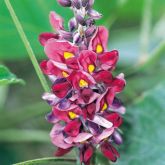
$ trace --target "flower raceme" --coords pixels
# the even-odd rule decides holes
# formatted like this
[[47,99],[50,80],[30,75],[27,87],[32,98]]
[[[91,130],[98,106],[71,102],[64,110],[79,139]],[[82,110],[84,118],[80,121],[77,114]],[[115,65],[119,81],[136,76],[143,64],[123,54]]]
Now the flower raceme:
[[39,36],[39,40],[44,49],[48,59],[41,62],[40,66],[44,74],[48,76],[52,82],[52,92],[43,94],[42,98],[47,101],[52,108],[52,110],[46,117],[49,122],[54,124],[53,128],[50,134],[51,140],[54,145],[57,146],[56,156],[62,156],[70,151],[76,146],[79,150],[80,161],[86,165],[89,165],[93,154],[98,147],[103,154],[103,155],[112,161],[115,162],[119,156],[119,154],[114,146],[122,144],[122,139],[120,133],[119,128],[122,123],[122,116],[125,112],[125,108],[117,96],[118,93],[122,92],[126,84],[123,72],[114,78],[112,72],[115,68],[119,56],[117,50],[109,51],[107,49],[108,37],[108,30],[102,26],[97,27],[94,25],[94,21],[100,18],[101,14],[94,10],[92,8],[94,1],[92,0],[58,0],[58,3],[64,7],[70,7],[74,12],[76,16],[69,21],[69,31],[64,30],[63,20],[56,12],[50,12],[50,22],[56,33],[43,33]]

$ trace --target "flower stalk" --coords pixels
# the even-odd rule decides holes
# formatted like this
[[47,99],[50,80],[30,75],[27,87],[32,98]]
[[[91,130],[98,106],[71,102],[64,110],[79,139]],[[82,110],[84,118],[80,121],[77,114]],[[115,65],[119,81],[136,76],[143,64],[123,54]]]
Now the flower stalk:
[[7,7],[12,18],[17,30],[28,53],[30,59],[38,76],[39,79],[45,92],[49,92],[50,90],[47,82],[40,68],[34,53],[30,44],[27,38],[20,22],[18,19],[16,14],[9,0],[4,0],[5,3]]

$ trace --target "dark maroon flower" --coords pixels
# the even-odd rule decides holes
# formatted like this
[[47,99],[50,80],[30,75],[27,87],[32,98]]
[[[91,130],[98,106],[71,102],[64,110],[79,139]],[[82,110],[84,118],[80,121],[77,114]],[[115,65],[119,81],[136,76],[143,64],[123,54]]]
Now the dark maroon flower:
[[57,34],[46,32],[45,33],[41,33],[39,36],[39,41],[42,46],[45,46],[46,42],[50,39],[52,38],[57,39],[59,39],[59,35]]
[[113,162],[115,162],[116,161],[118,157],[120,157],[119,153],[117,151],[109,142],[105,141],[105,142],[101,144],[101,150],[105,157],[106,157]]
[[122,124],[122,120],[121,116],[117,113],[109,113],[111,114],[106,113],[104,116],[108,121],[112,122],[114,127],[118,127]]
[[89,144],[84,144],[80,149],[80,161],[86,165],[90,165],[90,160],[92,156],[93,152],[93,147]]
[[79,120],[76,119],[70,122],[65,126],[64,131],[68,136],[76,137],[79,133],[81,124]]
[[56,83],[56,82],[53,84],[52,89],[53,93],[58,97],[60,98],[64,98],[68,93],[69,91],[72,87],[70,83],[64,79],[62,79],[62,81]]
[[116,64],[118,60],[118,51],[114,50],[115,51],[107,52],[106,52],[99,56],[98,57],[100,63],[100,67],[105,70],[107,70],[112,69],[110,70],[114,69]]
[[72,150],[72,146],[71,148],[64,149],[62,148],[58,148],[54,155],[59,157],[62,156],[63,156]]

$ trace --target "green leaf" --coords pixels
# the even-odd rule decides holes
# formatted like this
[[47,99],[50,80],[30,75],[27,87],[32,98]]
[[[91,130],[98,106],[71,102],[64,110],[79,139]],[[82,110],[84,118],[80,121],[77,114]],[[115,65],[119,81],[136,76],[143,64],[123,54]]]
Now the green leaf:
[[164,128],[165,122],[164,118],[165,114],[165,109],[164,111],[165,103],[164,99],[165,97],[165,83],[161,83],[161,84],[147,92],[136,101],[133,105],[128,107],[127,112],[127,118],[129,115],[129,119],[127,119],[127,123],[125,123],[124,131],[125,135],[125,140],[122,152],[119,153],[121,153],[121,157],[118,162],[117,165],[138,165],[142,164],[149,165],[164,164],[165,160],[164,154],[165,150],[165,133]]
[[34,142],[49,143],[50,141],[49,136],[49,132],[40,130],[28,130],[12,129],[6,129],[2,130],[1,128],[0,133],[0,141],[3,142],[13,143],[17,142],[21,143],[19,142]]
[[[39,102],[31,105],[25,106],[24,106],[20,108],[13,108],[13,111],[9,113],[7,109],[3,109],[5,110],[3,111],[2,112],[0,108],[0,127],[1,129],[10,128],[14,126],[18,125],[23,122],[29,122],[30,119],[34,119],[35,117],[44,116],[46,112],[49,112],[49,106],[44,102]],[[6,122],[6,121],[10,121],[11,122]]]
[[51,164],[54,165],[52,164],[61,165],[59,164],[63,165],[61,164],[69,165],[73,165],[77,162],[76,161],[75,159],[63,158],[47,157],[49,158],[44,158],[31,160],[24,162],[13,164],[14,165],[35,165],[33,164],[37,165],[38,163],[38,165],[42,164],[45,165],[49,165]]
[[6,85],[19,83],[22,84],[26,83],[21,79],[18,79],[14,74],[9,71],[7,67],[0,65],[0,85]]
[[[72,17],[72,15],[73,15],[69,9],[69,8],[65,10],[65,14],[64,12],[64,8],[57,4],[58,3],[54,0],[49,1],[41,0],[35,0],[37,1],[29,0],[15,0],[11,1],[13,7],[17,15],[30,42],[34,51],[36,52],[37,57],[42,58],[40,57],[45,57],[44,53],[43,48],[39,43],[38,39],[38,35],[43,32],[49,32],[53,31],[50,24],[49,23],[49,12],[53,10],[64,17],[65,19],[65,23],[67,24],[68,19]],[[0,50],[0,58],[5,60],[22,59],[28,57],[21,40],[15,27],[13,23],[9,13],[6,7],[4,2],[2,2],[0,6],[0,43],[1,43]]]

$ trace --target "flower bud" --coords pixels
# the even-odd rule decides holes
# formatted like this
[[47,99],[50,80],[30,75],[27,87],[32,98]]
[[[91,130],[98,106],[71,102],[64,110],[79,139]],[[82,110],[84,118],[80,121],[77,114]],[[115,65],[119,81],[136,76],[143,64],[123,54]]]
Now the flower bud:
[[69,32],[63,30],[60,30],[59,33],[63,39],[70,40],[72,39],[72,34],[73,33]]
[[71,0],[57,0],[57,1],[61,6],[66,7],[70,7],[71,5]]
[[81,3],[80,0],[72,0],[72,6],[78,9],[82,8],[81,7]]
[[123,142],[123,140],[120,134],[116,131],[115,131],[112,136],[113,136],[114,141],[117,145],[121,145]]
[[85,7],[88,5],[89,0],[82,0],[82,6]]
[[92,6],[93,5],[95,0],[89,0],[89,5]]
[[94,19],[100,19],[102,16],[103,15],[95,10],[92,9],[88,11],[88,15]]
[[73,38],[73,43],[78,44],[81,42],[82,42],[82,38],[79,33],[76,33]]
[[86,25],[89,26],[91,26],[95,24],[95,20],[91,18],[88,18],[86,21]]
[[96,29],[96,27],[94,26],[89,27],[85,32],[85,35],[86,37],[90,37],[95,33]]
[[76,17],[77,22],[82,25],[85,26],[86,25],[86,21],[85,20],[82,16],[78,14]]
[[74,17],[69,21],[68,25],[69,29],[71,32],[75,30],[77,26],[77,23],[75,18]]

